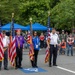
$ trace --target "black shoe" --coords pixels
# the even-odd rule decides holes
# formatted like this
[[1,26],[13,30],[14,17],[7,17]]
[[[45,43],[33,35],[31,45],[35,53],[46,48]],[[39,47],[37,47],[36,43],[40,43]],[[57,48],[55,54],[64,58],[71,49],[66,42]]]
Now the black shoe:
[[21,69],[23,69],[23,67],[18,67]]
[[52,67],[52,65],[49,65],[49,67]]
[[10,70],[8,68],[4,68],[4,70]]
[[35,66],[32,66],[33,69]]
[[53,66],[59,66],[55,64],[54,64]]
[[38,68],[38,66],[35,66],[35,68]]

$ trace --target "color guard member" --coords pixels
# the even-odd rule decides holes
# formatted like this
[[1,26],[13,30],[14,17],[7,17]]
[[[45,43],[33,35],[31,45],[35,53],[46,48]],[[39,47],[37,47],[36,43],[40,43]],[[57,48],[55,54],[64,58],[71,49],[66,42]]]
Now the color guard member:
[[[8,70],[8,48],[9,42],[9,38],[10,37],[6,36],[6,32],[4,30],[2,34],[3,36],[3,40],[1,41],[3,41],[4,53],[4,70]],[[0,63],[0,69],[1,71],[2,62],[1,60]]]
[[16,35],[17,33],[16,38],[16,54],[17,52],[16,61],[16,68],[14,69],[21,68],[22,68],[22,58],[24,46],[24,38],[25,37],[21,36],[21,30],[19,29],[17,30],[16,31]]
[[50,36],[47,38],[50,38],[50,44],[47,42],[48,47],[50,48],[50,54],[49,63],[49,67],[52,67],[52,55],[53,57],[53,66],[57,66],[56,61],[57,57],[57,53],[58,49],[57,47],[59,38],[57,34],[56,35],[56,31],[53,27],[51,34],[50,32]]
[[40,40],[38,36],[37,37],[37,32],[34,32],[32,42],[33,40],[34,52],[34,63],[33,67],[37,67],[35,68],[39,67],[37,65],[37,61],[38,55],[40,48]]

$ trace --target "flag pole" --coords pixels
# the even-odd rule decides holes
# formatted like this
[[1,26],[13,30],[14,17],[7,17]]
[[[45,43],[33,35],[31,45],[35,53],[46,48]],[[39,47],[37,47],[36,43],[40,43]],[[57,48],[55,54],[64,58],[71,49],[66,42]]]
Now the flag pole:
[[48,21],[47,28],[51,27],[50,26],[50,11],[48,11]]
[[[47,28],[47,38],[48,38],[50,30],[50,11],[48,11],[48,17]],[[47,40],[48,42],[48,39]]]
[[[11,36],[13,32],[12,31],[12,21],[11,23]],[[12,13],[12,19],[13,21],[14,15],[14,13]]]
[[[11,25],[11,29],[10,34],[11,32],[10,37],[9,49],[8,52],[9,50],[8,54],[9,53],[8,57],[9,55],[9,59],[12,66],[15,67],[15,63],[16,51],[15,41],[14,34],[14,13],[12,13],[12,17],[11,20],[12,18]],[[13,48],[12,49],[12,47],[13,47]],[[12,53],[11,54],[11,52],[12,52]],[[13,57],[13,58],[12,59],[12,57]]]
[[28,19],[30,20],[30,35],[31,37],[30,38],[31,40],[29,53],[30,57],[30,59],[32,67],[34,66],[34,49],[32,41],[33,36],[32,23],[32,18]]
[[32,25],[32,18],[28,19],[30,20],[30,33],[33,38],[33,34]]
[[[48,11],[48,17],[47,30],[47,45],[49,45],[50,41],[50,39],[48,37],[50,36],[49,31],[50,33],[50,11]],[[47,46],[46,51],[45,62],[46,64],[49,60],[50,53],[49,52],[49,48]]]

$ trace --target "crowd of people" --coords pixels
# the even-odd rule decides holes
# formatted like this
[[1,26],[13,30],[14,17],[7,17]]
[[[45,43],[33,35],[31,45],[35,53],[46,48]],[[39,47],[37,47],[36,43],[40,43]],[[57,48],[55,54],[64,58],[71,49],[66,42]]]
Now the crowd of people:
[[[58,32],[60,31],[56,31],[56,32],[58,35],[59,39],[58,43],[60,44],[58,47],[58,51],[60,55],[63,54],[67,54],[68,57],[70,53],[72,57],[73,55],[73,48],[75,44],[75,38],[74,34],[70,33],[69,35],[67,31],[66,33],[63,29],[61,33]],[[43,32],[39,35],[41,36],[38,36],[40,40],[40,49],[48,47],[47,46],[46,40],[46,36]],[[26,41],[25,44],[25,48],[28,48],[28,45]],[[25,38],[26,40],[27,37],[27,33],[26,31]]]
[[[69,34],[63,30],[62,29],[62,33],[61,34],[53,28],[51,32],[50,33],[49,32],[50,36],[46,37],[43,32],[40,34],[40,35],[39,37],[36,31],[33,32],[32,43],[33,41],[34,51],[34,61],[31,61],[32,67],[37,67],[35,68],[39,67],[37,65],[37,61],[38,55],[40,48],[42,49],[48,47],[49,49],[50,56],[49,59],[49,67],[52,67],[52,55],[53,57],[53,66],[57,66],[56,60],[57,58],[57,54],[59,50],[59,55],[66,54],[67,54],[68,57],[71,53],[71,56],[73,56],[73,47],[75,43],[75,38],[74,34],[71,33]],[[28,48],[29,48],[29,45],[27,41],[28,39],[27,34],[28,36],[28,32],[26,32],[26,33],[21,35],[21,30],[19,29],[17,30],[16,31],[16,37],[15,35],[16,41],[16,51],[17,55],[15,59],[16,64],[15,69],[22,68],[22,61],[23,49]],[[4,69],[7,70],[8,70],[8,49],[9,41],[9,37],[7,36],[5,31],[3,31],[3,38],[4,52]],[[0,71],[1,69],[2,61],[0,61]],[[46,40],[49,38],[50,40],[50,42]]]
[[[52,65],[51,65],[52,54],[54,56],[54,59],[53,59],[53,65],[57,66],[57,64],[56,64],[57,53],[58,55],[66,55],[67,54],[68,57],[70,55],[73,56],[73,48],[75,44],[75,35],[73,33],[70,33],[68,34],[68,32],[65,32],[64,30],[61,31],[61,34],[57,31],[55,29],[52,29],[52,31],[50,32],[50,42],[49,45],[47,44],[47,39],[48,37],[46,37],[47,35],[46,35],[43,32],[40,34],[40,36],[37,35],[40,41],[39,42],[40,43],[40,49],[42,49],[43,50],[43,48],[46,48],[48,45],[50,50],[50,59],[49,59],[49,66],[51,67]],[[56,36],[53,36],[54,33]],[[56,41],[54,42],[54,40]],[[55,44],[55,43],[57,43]],[[51,34],[52,33],[52,34]],[[53,36],[53,37],[52,37]],[[54,37],[54,38],[53,37]],[[50,46],[49,45],[50,45]],[[55,47],[54,47],[55,46]]]
[[59,34],[60,45],[59,48],[59,54],[67,54],[68,57],[71,53],[71,56],[73,56],[73,48],[75,44],[75,38],[74,34],[70,33],[69,35],[67,32],[65,34],[64,31],[63,29],[61,34]]

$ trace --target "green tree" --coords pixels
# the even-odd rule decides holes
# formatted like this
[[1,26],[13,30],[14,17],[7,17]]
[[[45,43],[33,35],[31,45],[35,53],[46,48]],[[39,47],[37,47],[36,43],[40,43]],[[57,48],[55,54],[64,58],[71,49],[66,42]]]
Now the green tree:
[[51,11],[52,15],[51,13],[52,24],[53,22],[54,26],[55,27],[58,29],[62,29],[69,30],[74,26],[75,20],[75,13],[74,15],[75,11],[75,6],[74,2],[75,0],[63,0],[65,1],[61,0],[61,3],[60,3],[54,7]]
[[29,25],[29,18],[32,17],[33,18],[33,22],[39,22],[45,25],[46,25],[47,13],[48,10],[50,10],[49,2],[51,1],[47,0],[40,0],[38,3],[38,0],[34,0],[30,1],[27,0],[24,4],[23,2],[22,5],[20,8],[21,12],[20,19],[22,22],[22,23],[27,25],[28,23]]
[[47,13],[49,9],[51,12],[51,16],[50,14],[51,20],[51,27],[53,27],[53,26],[57,28],[58,29],[63,29],[70,30],[75,23],[75,13],[74,15],[75,11],[75,0],[0,0],[0,19],[1,19],[3,24],[5,24],[9,22],[11,22],[11,13],[13,12],[15,13],[15,17],[14,18],[16,23],[18,23],[24,25],[28,25],[29,23],[29,18],[32,17],[33,19],[33,23],[36,22],[38,22],[42,24],[47,25],[48,13]]
[[0,3],[0,15],[1,13],[0,18],[1,19],[3,24],[10,22],[11,22],[11,13],[13,13],[14,11],[15,14],[16,21],[18,16],[19,16],[19,3],[21,3],[17,0],[11,1],[13,0],[1,0]]
[[15,22],[19,23],[23,25],[25,25],[29,24],[29,18],[32,17],[33,18],[33,22],[39,22],[45,25],[46,25],[47,13],[48,10],[50,10],[50,6],[49,5],[50,1],[48,0],[40,0],[38,3],[38,0],[12,0],[14,1],[10,0],[1,0],[0,3],[0,12],[1,16],[0,17],[3,23],[3,24],[7,23],[11,21],[11,13],[14,12],[15,14]]

